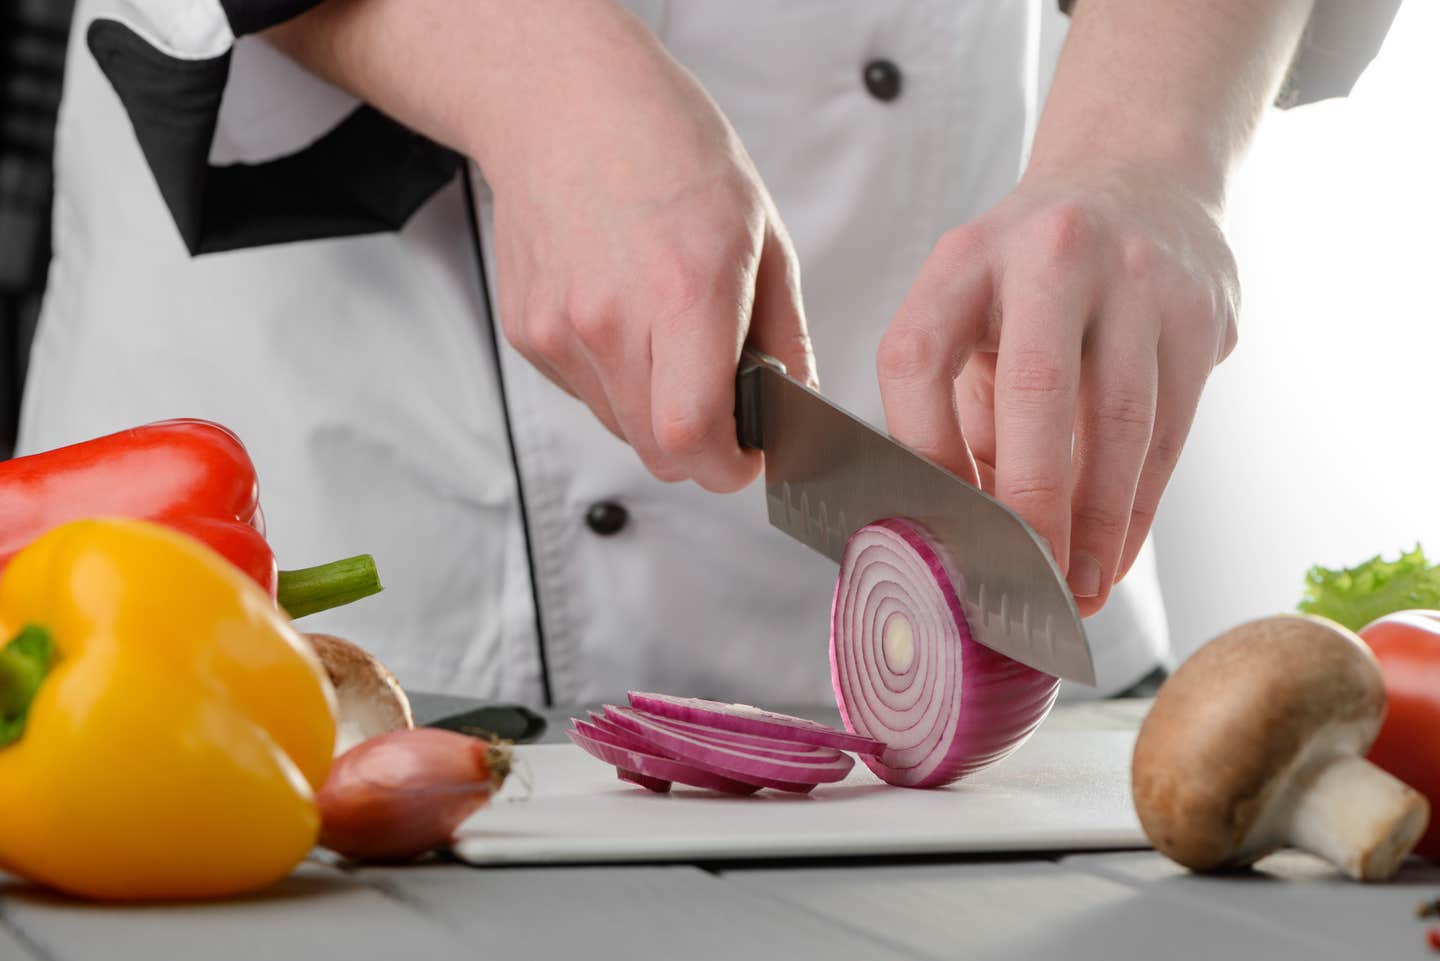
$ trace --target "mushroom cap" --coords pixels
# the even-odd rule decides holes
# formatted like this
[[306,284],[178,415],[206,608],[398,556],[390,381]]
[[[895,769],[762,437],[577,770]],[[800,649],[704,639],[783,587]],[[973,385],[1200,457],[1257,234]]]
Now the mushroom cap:
[[337,738],[334,752],[337,756],[367,738],[391,731],[413,727],[413,718],[408,699],[396,678],[379,660],[357,645],[334,635],[311,633],[305,635],[316,651],[335,691],[338,711]]
[[1252,829],[1295,765],[1302,764],[1321,736],[1334,749],[1364,755],[1377,735],[1386,704],[1383,682],[1375,657],[1356,634],[1324,618],[1288,614],[1259,619],[1237,626],[1200,648],[1164,683],[1140,730],[1132,760],[1132,789],[1137,813],[1148,838],[1163,854],[1197,871],[1246,863],[1267,851],[1243,849]]

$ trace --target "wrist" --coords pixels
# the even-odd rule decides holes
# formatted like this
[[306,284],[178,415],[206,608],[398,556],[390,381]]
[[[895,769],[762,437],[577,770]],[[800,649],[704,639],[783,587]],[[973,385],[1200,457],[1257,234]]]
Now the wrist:
[[1181,124],[1148,126],[1141,138],[1126,138],[1115,134],[1116,127],[1095,119],[1074,132],[1040,129],[1021,182],[1031,184],[1061,181],[1102,187],[1159,185],[1182,192],[1216,214],[1223,208],[1231,158],[1228,151],[1207,140],[1196,126]]
[[501,60],[492,62],[483,83],[474,84],[472,97],[459,122],[460,149],[475,160],[491,184],[522,176],[534,157],[550,148],[546,144],[571,142],[588,127],[605,127],[608,102],[641,103],[652,84],[645,69],[661,46],[642,22],[612,0],[585,0],[559,18],[540,5],[520,4],[507,28],[511,36]]

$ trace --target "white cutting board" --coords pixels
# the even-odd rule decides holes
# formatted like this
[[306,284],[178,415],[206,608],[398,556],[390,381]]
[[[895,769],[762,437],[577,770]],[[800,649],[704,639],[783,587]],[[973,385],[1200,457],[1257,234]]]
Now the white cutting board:
[[668,794],[656,794],[618,780],[614,769],[569,744],[520,747],[516,753],[532,785],[527,795],[523,777],[513,776],[490,806],[476,813],[459,831],[453,848],[461,859],[478,864],[634,862],[1095,849],[1148,846],[1133,812],[1129,787],[1129,761],[1135,735],[1126,731],[1039,731],[1010,759],[946,788],[928,791],[885,786],[862,763],[841,783],[817,787],[810,795],[792,795],[767,790],[739,799],[677,786]]

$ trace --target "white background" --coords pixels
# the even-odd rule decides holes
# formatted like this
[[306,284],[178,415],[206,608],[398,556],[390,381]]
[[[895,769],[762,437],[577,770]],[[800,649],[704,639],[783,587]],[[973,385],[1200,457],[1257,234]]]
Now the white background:
[[1440,179],[1440,2],[1406,0],[1380,54],[1349,97],[1270,115],[1233,187],[1230,236],[1240,262],[1244,301],[1238,351],[1213,374],[1188,445],[1157,520],[1156,549],[1176,656],[1181,658],[1217,632],[1246,618],[1294,607],[1309,564],[1353,564],[1379,552],[1391,557],[1418,541],[1440,556]]

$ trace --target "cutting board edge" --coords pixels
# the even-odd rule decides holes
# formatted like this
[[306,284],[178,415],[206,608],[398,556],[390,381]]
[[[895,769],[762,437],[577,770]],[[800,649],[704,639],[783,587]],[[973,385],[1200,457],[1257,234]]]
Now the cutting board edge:
[[651,863],[710,861],[771,861],[792,859],[825,860],[863,857],[890,858],[1054,852],[1058,854],[1112,850],[1143,850],[1151,847],[1137,824],[1133,830],[1058,833],[1050,836],[1039,834],[1019,840],[1011,836],[991,843],[970,839],[948,843],[943,840],[855,843],[841,846],[812,840],[759,851],[737,850],[734,844],[676,843],[671,838],[655,845],[637,844],[622,851],[597,845],[593,850],[568,838],[566,851],[537,851],[530,845],[523,854],[507,852],[505,844],[495,845],[482,838],[461,838],[451,848],[457,858],[474,865],[517,865]]

